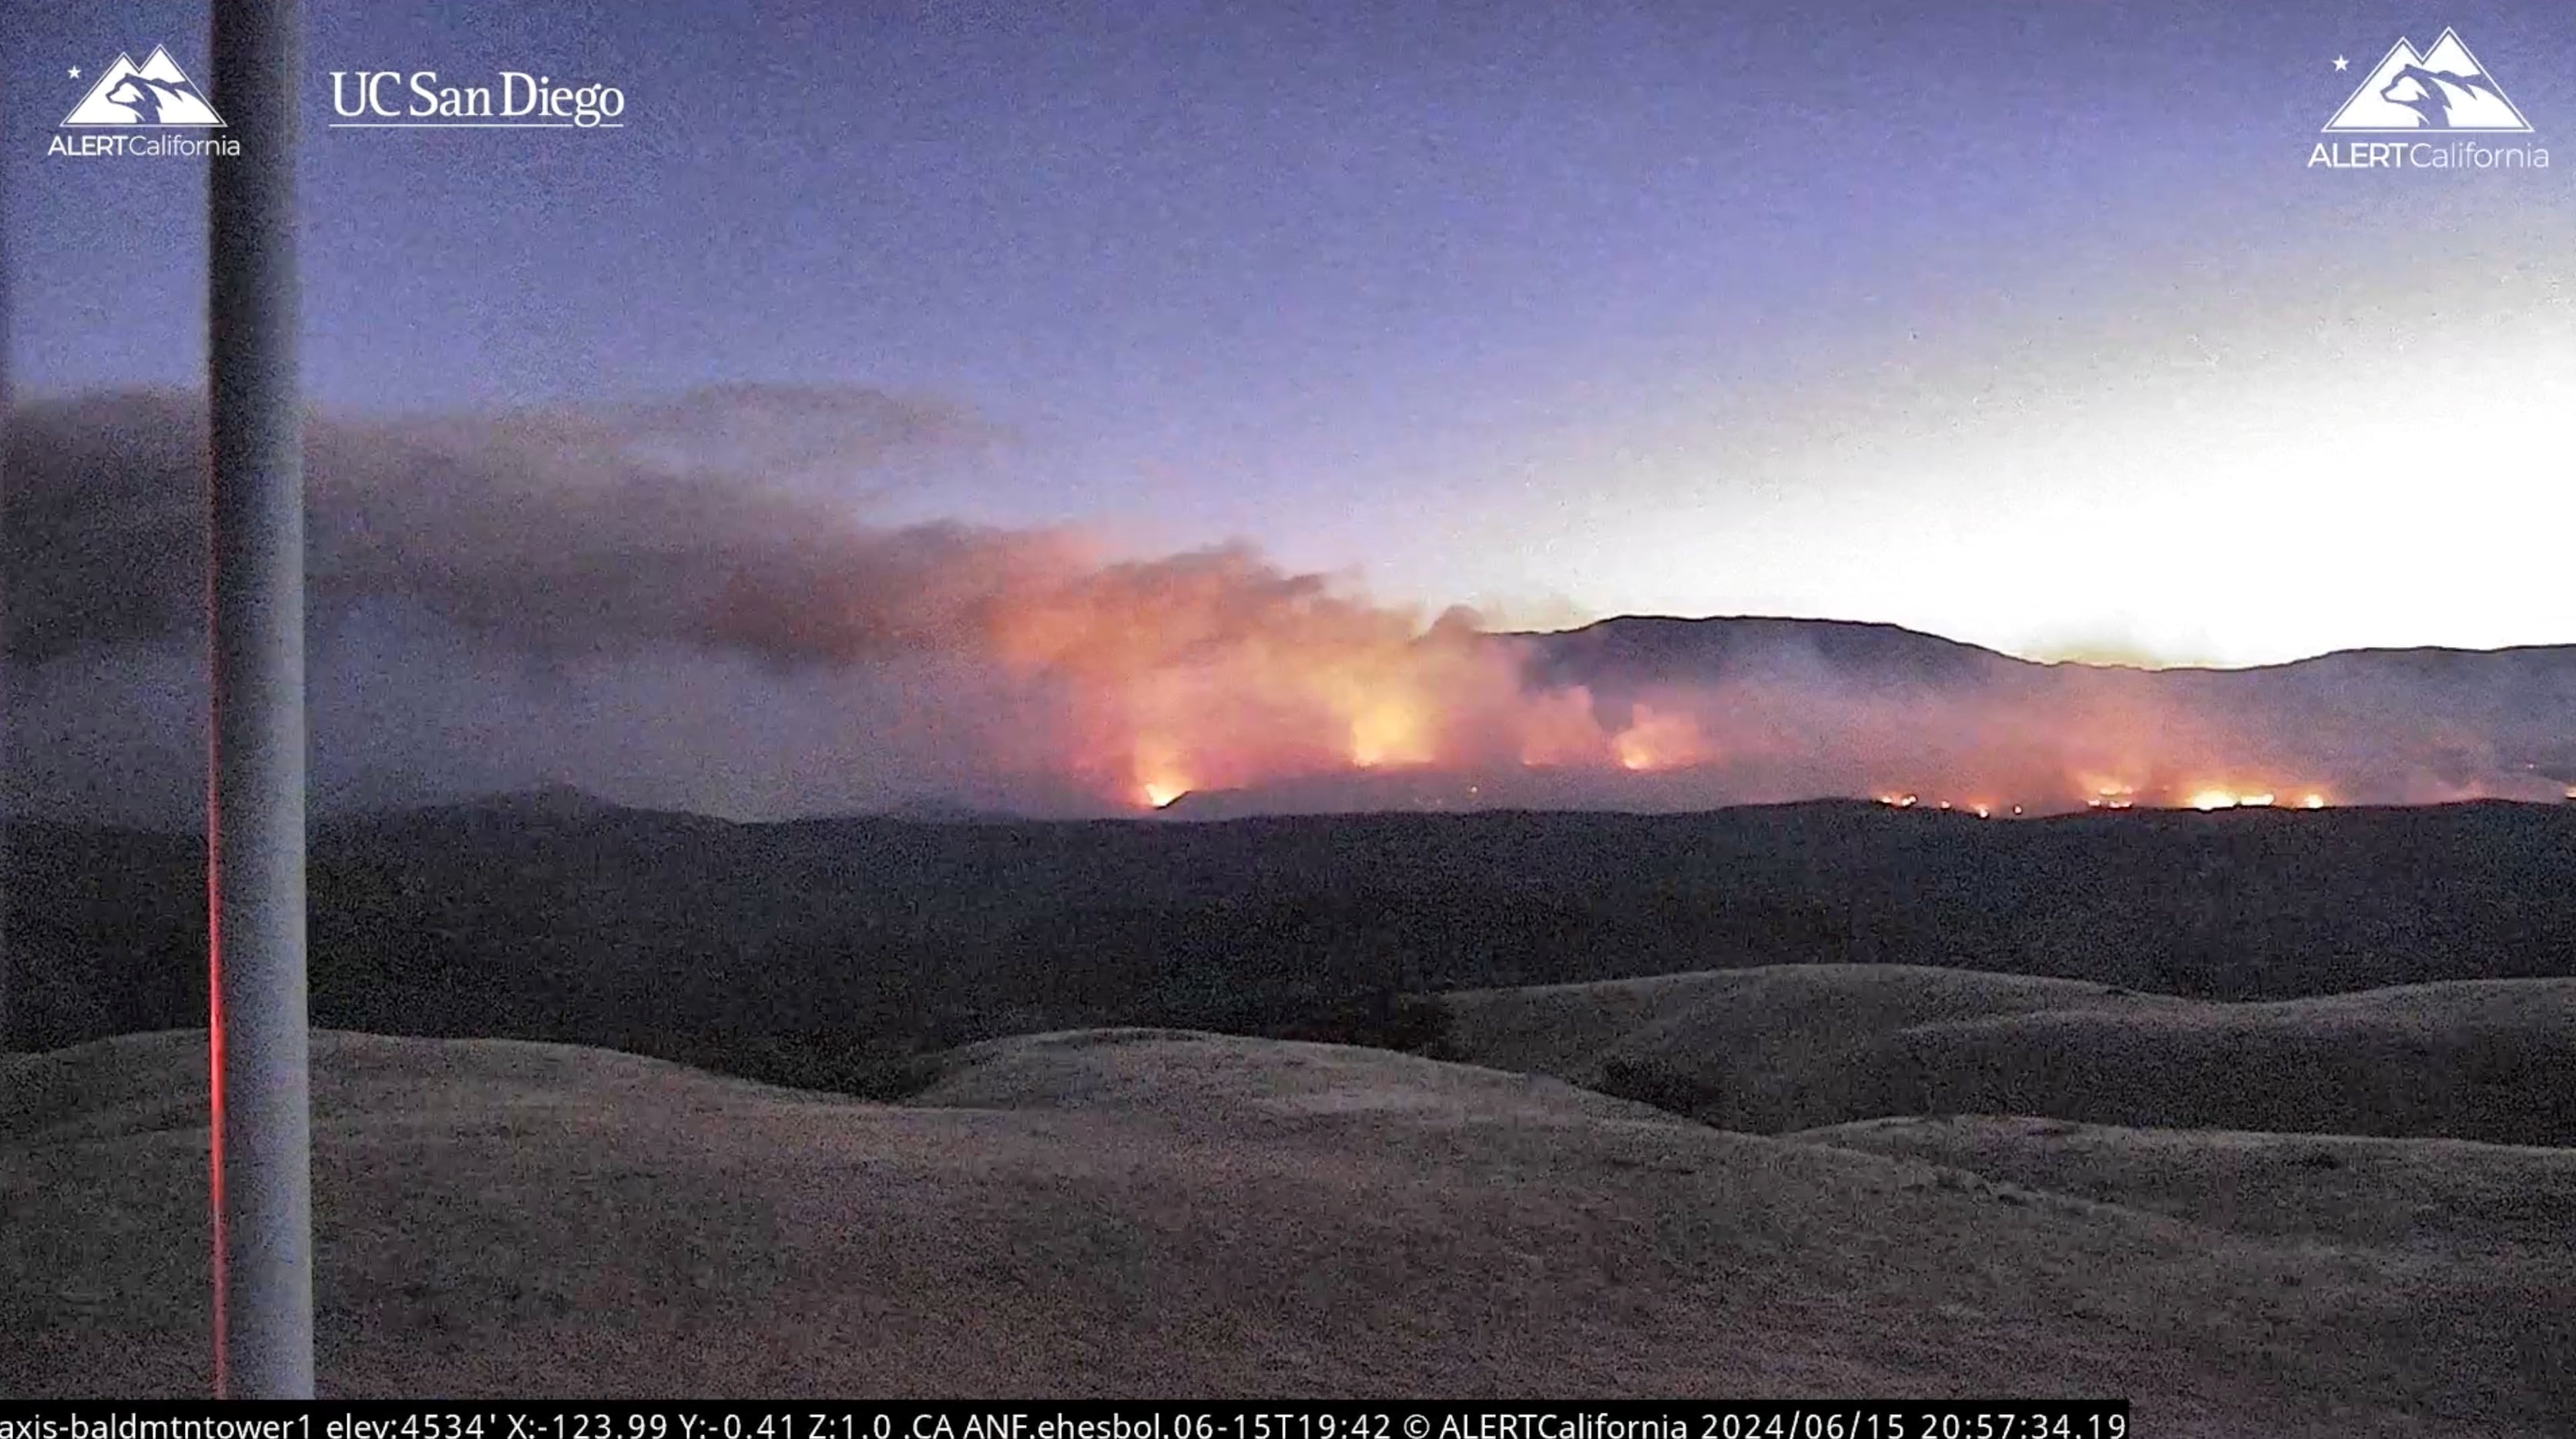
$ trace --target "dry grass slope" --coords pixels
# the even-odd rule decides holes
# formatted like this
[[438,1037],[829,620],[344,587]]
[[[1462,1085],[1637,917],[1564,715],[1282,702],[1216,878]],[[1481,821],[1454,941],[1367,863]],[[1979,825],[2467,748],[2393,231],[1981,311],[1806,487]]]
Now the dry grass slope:
[[2576,979],[2460,981],[2278,1002],[2230,1003],[2141,994],[2075,981],[1900,966],[1783,966],[1445,996],[1454,1021],[1443,1052],[1466,1061],[1543,1073],[1655,1103],[1729,1129],[1775,1133],[1893,1115],[1961,1113],[2019,1114],[2134,1126],[2450,1137],[2519,1144],[2576,1145],[2576,1093],[2562,1079],[2576,1063]]
[[[2126,1205],[2263,1238],[2407,1250],[2432,1255],[2517,1254],[2536,1264],[2563,1263],[2576,1244],[2576,1149],[2505,1146],[2463,1141],[2191,1130],[2133,1129],[2021,1116],[1895,1117],[1802,1132],[1795,1139],[1961,1168],[1992,1180]],[[2576,1296],[2576,1275],[2561,1286]]]
[[[1358,1049],[1129,1029],[1002,1040],[958,1052],[934,1087],[902,1107],[775,1090],[622,1056],[538,1044],[316,1036],[322,1372],[335,1393],[1160,1394],[2130,1393],[2157,1434],[2457,1432],[2545,1433],[2569,1419],[2560,1354],[2535,1350],[2530,1313],[2500,1302],[2491,1270],[2231,1231],[2170,1213],[2063,1197],[1904,1158],[1719,1131],[1547,1079]],[[188,1391],[204,1382],[202,1037],[181,1032],[6,1062],[0,1151],[0,1391]]]
[[2142,1209],[2300,1253],[2366,1257],[2400,1286],[2444,1291],[2443,1304],[2484,1306],[2511,1318],[2509,1345],[2533,1383],[2565,1415],[2576,1416],[2576,1150],[2492,1145],[2452,1140],[2131,1129],[2016,1116],[1885,1119],[1804,1132],[1799,1140],[1949,1166],[1979,1180]]

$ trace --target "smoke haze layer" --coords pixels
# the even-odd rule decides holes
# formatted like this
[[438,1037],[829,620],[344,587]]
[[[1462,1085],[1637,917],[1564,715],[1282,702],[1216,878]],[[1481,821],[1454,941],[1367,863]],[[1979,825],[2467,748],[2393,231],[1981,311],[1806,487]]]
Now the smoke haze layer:
[[[2032,663],[1890,627],[1787,621],[1615,621],[1556,635],[1493,635],[1463,609],[1429,617],[1269,563],[1244,544],[1141,558],[1077,530],[876,522],[884,495],[996,446],[992,430],[946,406],[864,390],[730,386],[659,402],[567,412],[308,423],[312,770],[321,807],[406,803],[565,782],[631,802],[749,817],[871,808],[922,798],[1041,814],[1239,811],[1509,804],[1659,808],[1843,794],[2027,811],[2273,796],[2277,803],[2556,796],[2576,780],[2576,659],[2560,650],[2343,655],[2264,671],[2161,671]],[[184,824],[202,783],[203,402],[172,392],[125,392],[28,405],[11,418],[5,504],[13,803],[33,813]]]

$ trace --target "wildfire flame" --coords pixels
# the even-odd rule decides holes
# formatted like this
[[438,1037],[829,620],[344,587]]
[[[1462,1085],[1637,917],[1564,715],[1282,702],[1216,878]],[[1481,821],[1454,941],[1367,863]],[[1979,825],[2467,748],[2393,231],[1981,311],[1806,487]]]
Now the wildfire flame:
[[[2240,791],[2224,787],[2200,787],[2189,795],[2187,802],[2192,808],[2204,811],[2233,808],[2261,808],[2277,806],[2279,797],[2273,791]],[[2322,794],[2308,793],[2301,802],[2303,807],[2312,809],[2325,807]]]
[[[1882,776],[1879,803],[1997,817],[2102,810],[2327,807],[2319,772],[2289,758],[2298,737],[2134,700],[2113,682],[2052,692],[2024,709],[2009,695],[1898,692],[1790,671],[1743,674],[1701,684],[1655,682],[1601,698],[1577,684],[1534,681],[1529,642],[1485,633],[1473,615],[1454,611],[1423,627],[1412,614],[1337,594],[1318,577],[1285,575],[1245,551],[1222,550],[1127,565],[1015,553],[1011,569],[956,609],[979,657],[1050,697],[1047,723],[1005,727],[1017,760],[1138,811],[1162,809],[1186,795],[1363,778],[1394,786],[1349,795],[1404,794],[1403,804],[1556,803],[1559,796],[1669,794],[1676,808],[1847,793],[1853,770]],[[1528,789],[1493,781],[1517,769],[1530,775]],[[1585,772],[1599,773],[1606,789],[1583,789]]]
[[[2187,808],[2206,812],[2234,808],[2298,807],[2312,810],[2326,808],[2329,802],[2322,791],[2306,791],[2295,801],[2284,800],[2276,789],[2244,789],[2220,785],[2193,785],[2178,787],[2167,800],[2141,799],[2139,787],[2086,775],[2076,782],[2088,809],[2123,810],[2141,806]],[[1879,804],[1895,808],[1912,808],[1928,804],[1943,811],[1964,808],[1981,818],[1992,818],[2000,809],[2015,818],[2027,815],[2027,806],[2017,803],[2006,806],[1984,799],[1958,801],[1942,798],[1928,800],[1913,791],[1882,791],[1873,796]],[[2576,798],[2576,789],[2571,789],[2570,798]]]
[[1401,699],[1364,704],[1350,722],[1349,758],[1352,764],[1363,769],[1429,763],[1434,757],[1423,718],[1414,707]]
[[[1696,712],[1658,703],[1634,702],[1624,726],[1605,725],[1582,686],[1533,689],[1524,684],[1520,651],[1477,630],[1472,616],[1451,614],[1419,632],[1407,617],[1268,570],[1244,555],[1222,552],[1144,566],[1113,566],[1014,588],[981,614],[986,647],[1010,674],[1059,685],[1076,711],[1059,765],[1144,808],[1162,808],[1186,793],[1335,774],[1494,766],[1666,772],[1711,763],[1717,755]],[[1092,757],[1106,753],[1123,757],[1105,766]]]
[[1705,742],[1696,723],[1688,714],[1660,712],[1642,704],[1637,706],[1631,725],[1616,737],[1613,747],[1619,765],[1630,771],[1651,771],[1709,762],[1715,756]]
[[1177,745],[1164,736],[1150,735],[1138,740],[1134,760],[1135,790],[1147,806],[1156,809],[1167,807],[1189,792],[1191,785],[1181,764]]
[[[2473,692],[2423,666],[2354,659],[2298,675],[2017,663],[1890,632],[1757,618],[1699,623],[1641,617],[1541,640],[1489,633],[1477,616],[1382,605],[1234,546],[1123,560],[1101,535],[941,522],[888,528],[839,495],[744,480],[726,453],[853,417],[889,434],[879,403],[785,394],[696,397],[625,428],[571,416],[493,428],[322,425],[315,433],[316,636],[359,618],[329,651],[354,674],[415,673],[431,693],[501,684],[515,709],[534,657],[547,678],[524,694],[566,722],[504,725],[490,741],[605,748],[592,723],[648,725],[659,779],[730,810],[794,812],[870,803],[931,787],[1016,809],[1137,812],[1248,789],[1244,812],[1289,789],[1297,803],[1696,808],[1875,793],[1886,805],[1984,816],[2168,809],[2576,799],[2561,661],[2537,654],[2480,660]],[[11,435],[37,464],[33,504],[102,544],[36,546],[39,594],[115,593],[115,604],[13,609],[8,644],[41,664],[93,650],[105,664],[46,680],[40,713],[83,724],[99,683],[163,694],[162,657],[127,645],[182,637],[191,600],[127,560],[167,538],[97,474],[158,475],[161,456],[195,446],[193,409],[171,399],[37,408]],[[761,746],[762,763],[700,764],[726,742]],[[376,645],[435,645],[388,671]],[[918,415],[895,428],[948,431],[952,416]],[[520,773],[531,756],[491,754],[493,774]],[[686,432],[711,419],[716,444],[703,453]]]

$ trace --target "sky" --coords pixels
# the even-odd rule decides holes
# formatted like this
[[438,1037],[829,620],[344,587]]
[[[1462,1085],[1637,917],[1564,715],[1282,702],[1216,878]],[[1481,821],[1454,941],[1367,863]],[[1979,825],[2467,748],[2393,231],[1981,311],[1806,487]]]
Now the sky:
[[[1614,613],[1779,614],[1890,621],[2019,653],[2247,665],[2351,646],[2576,642],[2576,485],[2576,23],[2560,5],[1527,4],[562,4],[307,0],[302,257],[308,395],[352,419],[634,404],[714,385],[854,386],[970,419],[977,445],[897,470],[853,456],[851,497],[874,521],[1083,526],[1140,555],[1226,541],[1399,603],[1480,605],[1494,624],[1557,625]],[[201,380],[204,162],[52,158],[45,141],[115,55],[160,45],[204,79],[201,6],[7,2],[0,98],[15,386],[27,396]],[[2548,169],[2352,171],[2309,166],[2323,123],[2401,35],[2424,47],[2453,26],[2534,126]],[[430,70],[461,86],[513,69],[620,88],[624,124],[601,130],[332,130],[331,71]]]

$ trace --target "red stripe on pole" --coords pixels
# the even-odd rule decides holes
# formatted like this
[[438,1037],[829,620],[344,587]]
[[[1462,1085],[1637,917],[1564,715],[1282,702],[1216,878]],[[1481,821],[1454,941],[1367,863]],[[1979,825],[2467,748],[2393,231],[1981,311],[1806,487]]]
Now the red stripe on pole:
[[[209,1046],[209,1198],[211,1215],[213,1394],[216,1399],[229,1398],[227,1311],[228,1254],[225,1191],[225,1086],[220,883],[220,807],[218,774],[220,685],[210,646],[207,717],[206,868]],[[214,531],[210,491],[209,557],[206,608],[210,639],[216,632],[215,565],[211,550]]]

